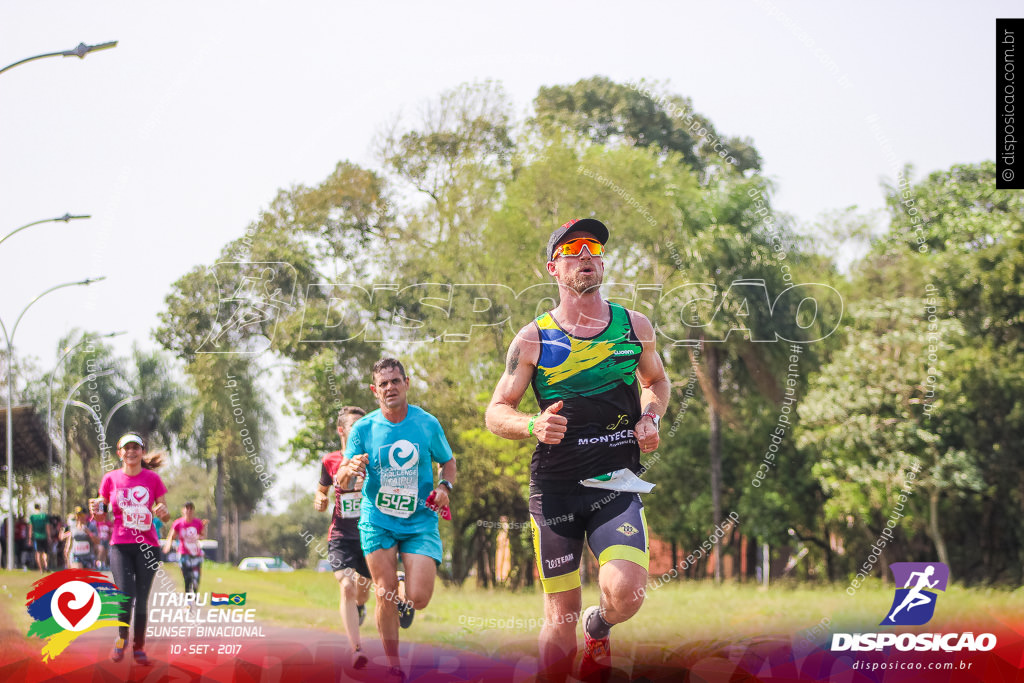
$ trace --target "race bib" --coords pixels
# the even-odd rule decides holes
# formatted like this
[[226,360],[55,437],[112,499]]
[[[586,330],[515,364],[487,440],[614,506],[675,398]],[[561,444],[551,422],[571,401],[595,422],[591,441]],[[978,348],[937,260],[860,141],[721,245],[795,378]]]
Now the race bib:
[[181,533],[181,538],[182,548],[184,553],[193,556],[202,554],[201,547],[199,543],[198,532],[196,528],[192,526],[188,526],[183,529]]
[[414,488],[392,487],[381,487],[376,496],[375,505],[380,512],[394,517],[409,518],[416,510],[418,491]]
[[152,515],[148,508],[136,506],[131,506],[126,508],[122,508],[123,518],[123,526],[126,528],[144,532],[150,530],[152,526]]
[[360,517],[360,505],[362,494],[358,492],[351,492],[338,495],[337,504],[341,519],[351,519]]
[[88,540],[74,540],[72,547],[72,555],[87,555],[91,553],[91,546]]
[[109,540],[110,536],[110,527],[106,525],[99,527],[99,537],[101,541],[105,541]]
[[404,439],[400,439],[392,443],[380,447],[376,455],[377,463],[380,468],[380,487],[374,502],[378,510],[393,517],[408,518],[417,510],[419,469],[419,445]]

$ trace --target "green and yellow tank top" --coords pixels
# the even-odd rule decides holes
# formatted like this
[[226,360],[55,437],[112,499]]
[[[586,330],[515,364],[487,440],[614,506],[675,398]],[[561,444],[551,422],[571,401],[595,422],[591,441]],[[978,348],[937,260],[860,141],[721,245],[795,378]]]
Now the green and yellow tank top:
[[611,318],[606,328],[595,337],[581,338],[568,334],[548,312],[534,320],[541,343],[540,354],[532,383],[541,410],[561,400],[565,403],[559,414],[567,418],[567,432],[561,443],[554,445],[538,443],[531,464],[531,479],[538,484],[577,481],[626,467],[639,472],[639,447],[633,431],[641,413],[636,371],[642,351],[642,346],[633,329],[627,308],[608,302]]

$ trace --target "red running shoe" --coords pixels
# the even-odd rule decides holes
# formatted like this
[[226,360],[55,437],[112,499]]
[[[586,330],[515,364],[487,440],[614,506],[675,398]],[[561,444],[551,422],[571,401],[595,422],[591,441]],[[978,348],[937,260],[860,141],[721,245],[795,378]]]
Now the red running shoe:
[[610,638],[597,639],[590,636],[587,629],[587,625],[592,614],[599,610],[600,606],[592,606],[585,611],[582,616],[584,639],[584,650],[579,670],[580,679],[588,683],[602,683],[608,680],[610,671]]

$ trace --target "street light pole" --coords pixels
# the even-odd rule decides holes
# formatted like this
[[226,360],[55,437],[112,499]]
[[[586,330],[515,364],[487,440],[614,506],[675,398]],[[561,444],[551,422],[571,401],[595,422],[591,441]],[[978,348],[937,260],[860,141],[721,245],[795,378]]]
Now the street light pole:
[[0,74],[22,64],[33,61],[49,57],[61,56],[66,57],[78,57],[83,60],[87,53],[113,48],[117,46],[117,41],[110,42],[94,45],[88,45],[81,43],[75,48],[68,50],[42,54],[20,60],[0,69]]
[[[75,400],[69,400],[66,404],[86,409],[95,420],[97,428],[102,429],[102,424],[100,418],[99,411],[91,406],[81,401]],[[66,513],[66,491],[62,497],[61,506],[61,516],[64,517]],[[67,452],[67,438],[65,434],[65,455]],[[67,465],[67,459],[65,456],[65,465],[64,470],[66,473]],[[66,475],[63,480],[66,487]]]
[[85,280],[60,284],[47,289],[29,302],[21,312],[17,318],[9,335],[1,319],[0,328],[3,332],[7,345],[7,365],[6,442],[8,502],[9,509],[7,535],[7,569],[13,569],[14,552],[13,548],[14,536],[13,455],[13,423],[12,416],[14,369],[14,356],[13,341],[18,326],[22,318],[29,308],[44,296],[59,289],[74,286],[84,286],[105,279],[105,275],[99,278],[90,278]]
[[[67,356],[75,349],[90,340],[91,336],[87,332],[79,342],[72,346],[66,347],[63,354],[57,362],[49,377],[48,388],[47,437],[48,471],[48,509],[52,511],[53,473],[52,440],[51,436],[52,428],[52,388],[53,380],[57,371]],[[110,338],[127,333],[123,331],[99,335],[92,335],[96,338]]]
[[[66,408],[71,404],[78,404],[72,398],[79,388],[88,381],[92,381],[99,377],[111,375],[117,371],[113,368],[108,369],[97,373],[93,373],[85,377],[72,388],[67,395],[63,404],[61,418],[61,434],[64,447],[63,456],[62,479],[61,506],[61,516],[63,517],[66,513],[65,509],[67,494],[66,488],[67,480],[67,471],[69,464],[69,455],[65,424]],[[92,408],[86,404],[82,404],[93,413]]]
[[[9,335],[0,320],[0,325],[6,338],[8,351],[6,435],[8,500],[9,510],[7,530],[7,568],[13,570],[14,548],[13,445],[12,396],[14,376],[13,339],[18,323],[29,307],[44,295],[61,287],[77,285],[87,285],[104,278],[98,278],[56,286],[45,291],[33,300],[23,309]],[[116,47],[117,40],[94,45],[80,44],[74,49],[42,54],[17,61],[0,69],[1,74],[22,64],[41,59],[55,56],[84,58],[87,54]],[[31,226],[23,226],[3,238],[0,243],[13,234]],[[76,217],[66,214],[62,220],[67,222]]]
[[22,226],[9,233],[2,238],[0,238],[0,244],[2,244],[6,239],[23,230],[36,225],[49,222],[63,222],[67,223],[71,220],[87,219],[92,217],[89,215],[72,215],[67,213],[63,216],[50,218],[32,222]]
[[141,399],[143,395],[134,395],[120,401],[113,406],[103,424],[103,431],[102,436],[105,441],[108,426],[117,410],[127,404]]

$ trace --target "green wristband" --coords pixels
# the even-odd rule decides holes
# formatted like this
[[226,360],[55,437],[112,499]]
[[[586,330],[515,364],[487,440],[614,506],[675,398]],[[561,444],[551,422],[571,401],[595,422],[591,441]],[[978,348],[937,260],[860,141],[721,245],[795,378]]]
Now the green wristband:
[[534,427],[534,423],[539,416],[539,414],[531,417],[528,423],[528,435],[533,437],[534,433],[533,431]]

